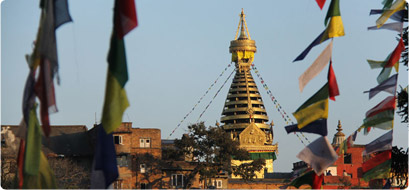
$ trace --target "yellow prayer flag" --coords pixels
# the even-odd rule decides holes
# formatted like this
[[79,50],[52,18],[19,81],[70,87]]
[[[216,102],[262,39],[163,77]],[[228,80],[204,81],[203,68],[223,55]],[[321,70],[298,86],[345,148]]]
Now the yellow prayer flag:
[[328,25],[323,37],[323,39],[325,39],[337,37],[343,36],[345,35],[344,30],[343,24],[341,16],[334,16],[332,17],[331,17],[329,25]]
[[376,24],[379,29],[389,18],[391,16],[396,12],[401,10],[405,9],[405,0],[398,0],[394,2],[390,8],[390,9],[384,11],[381,16],[377,19]]
[[298,123],[298,128],[300,129],[312,122],[319,119],[327,119],[328,117],[328,99],[324,99],[324,100],[319,101],[309,106],[294,113],[293,114],[296,119]]

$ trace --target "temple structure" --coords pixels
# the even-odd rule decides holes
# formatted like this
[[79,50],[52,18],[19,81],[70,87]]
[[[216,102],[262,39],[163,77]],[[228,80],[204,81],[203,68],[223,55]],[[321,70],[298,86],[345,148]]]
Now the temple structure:
[[[229,50],[232,55],[232,60],[235,64],[236,69],[236,73],[228,93],[222,114],[221,120],[223,129],[227,132],[231,134],[231,138],[239,142],[241,147],[250,153],[252,160],[244,161],[233,160],[232,163],[238,165],[244,162],[250,162],[258,158],[264,158],[266,161],[266,167],[257,174],[257,178],[264,178],[265,174],[273,172],[273,162],[277,148],[277,143],[273,145],[273,122],[268,124],[269,119],[266,111],[259,91],[250,71],[252,63],[254,59],[254,55],[257,49],[254,40],[251,39],[247,26],[243,10],[241,11],[239,25],[236,34],[235,39],[231,41]],[[240,34],[238,38],[237,37],[240,29]],[[231,177],[236,179],[236,176]]]

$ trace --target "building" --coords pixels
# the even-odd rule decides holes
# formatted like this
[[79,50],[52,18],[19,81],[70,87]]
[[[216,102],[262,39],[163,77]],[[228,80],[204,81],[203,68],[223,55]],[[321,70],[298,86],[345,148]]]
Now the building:
[[[232,60],[235,64],[236,72],[228,93],[222,113],[221,121],[223,125],[221,126],[226,132],[231,134],[231,138],[239,142],[241,147],[250,153],[252,160],[245,161],[233,160],[231,165],[240,165],[241,163],[250,162],[255,159],[262,158],[266,159],[266,167],[257,173],[257,178],[263,178],[268,173],[273,173],[273,162],[277,148],[277,143],[273,145],[273,122],[268,124],[269,119],[266,111],[259,91],[250,71],[256,49],[255,41],[251,39],[248,31],[243,10],[240,16],[239,26],[241,29],[239,37],[237,39],[238,30],[235,39],[231,41],[229,50],[232,55]],[[233,175],[232,178],[240,178]]]

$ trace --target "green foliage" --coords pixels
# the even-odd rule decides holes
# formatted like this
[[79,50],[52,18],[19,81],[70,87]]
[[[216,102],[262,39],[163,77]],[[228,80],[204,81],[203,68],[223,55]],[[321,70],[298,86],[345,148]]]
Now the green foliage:
[[175,140],[175,146],[186,156],[191,159],[191,161],[196,163],[194,170],[187,180],[190,180],[196,173],[200,174],[200,180],[205,180],[205,185],[207,181],[223,172],[227,172],[229,174],[233,174],[240,175],[243,179],[248,180],[253,179],[255,175],[254,172],[260,170],[265,163],[264,159],[255,160],[255,161],[249,164],[245,164],[240,166],[231,166],[231,161],[234,156],[234,160],[250,160],[250,154],[245,150],[239,148],[239,143],[232,140],[229,134],[219,127],[206,127],[203,122],[188,126],[189,133],[184,135],[180,140]]

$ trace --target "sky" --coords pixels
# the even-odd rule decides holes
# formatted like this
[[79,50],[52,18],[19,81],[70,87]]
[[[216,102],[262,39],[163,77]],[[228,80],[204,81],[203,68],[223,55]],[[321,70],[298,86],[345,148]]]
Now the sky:
[[[324,29],[324,20],[330,0],[321,11],[314,0],[280,1],[209,0],[205,1],[173,0],[135,1],[139,26],[125,37],[125,42],[129,76],[129,81],[125,86],[130,104],[123,117],[123,122],[132,122],[134,127],[161,129],[162,139],[166,139],[231,61],[229,50],[230,41],[235,37],[241,9],[245,12],[248,29],[252,39],[256,41],[257,51],[253,62],[280,105],[289,114],[293,112],[326,83],[327,68],[308,84],[301,93],[298,86],[298,78],[311,64],[326,46],[328,41],[313,48],[304,61],[292,62]],[[56,89],[57,106],[59,111],[50,116],[51,125],[85,125],[90,128],[101,119],[107,69],[107,56],[112,26],[113,1],[86,0],[88,1],[69,1],[69,7],[73,22],[64,25],[56,30],[61,83]],[[345,135],[350,135],[361,125],[367,111],[389,95],[383,91],[370,100],[363,92],[377,85],[376,78],[381,70],[371,70],[365,59],[383,60],[397,45],[397,32],[386,30],[368,31],[367,27],[374,26],[378,16],[369,16],[370,9],[380,9],[382,0],[370,0],[352,1],[340,0],[340,8],[345,30],[345,36],[334,39],[332,60],[340,91],[340,96],[336,97],[336,101],[330,101],[328,121],[328,138],[331,143],[340,119]],[[6,0],[1,3],[1,125],[18,125],[22,117],[22,94],[28,72],[25,55],[32,53],[32,44],[36,37],[40,16],[39,1]],[[252,72],[262,96],[270,121],[274,121],[274,143],[278,143],[278,158],[274,163],[274,172],[290,172],[294,162],[300,161],[295,156],[306,146],[293,134],[286,134],[285,129],[286,124],[270,99],[254,72]],[[187,132],[187,125],[197,122],[199,116],[233,70],[230,66],[201,102],[169,139],[180,138],[182,134]],[[220,119],[226,97],[232,78],[230,78],[199,121],[204,121],[206,125],[214,126]],[[394,138],[393,144],[402,147],[408,147],[408,131],[407,124],[402,124],[399,116],[395,113]],[[365,137],[361,131],[358,135],[356,144],[366,144],[388,131],[374,129]],[[408,83],[407,67],[401,67],[399,74],[399,85],[406,87]],[[320,136],[312,134],[304,134],[311,143]]]

